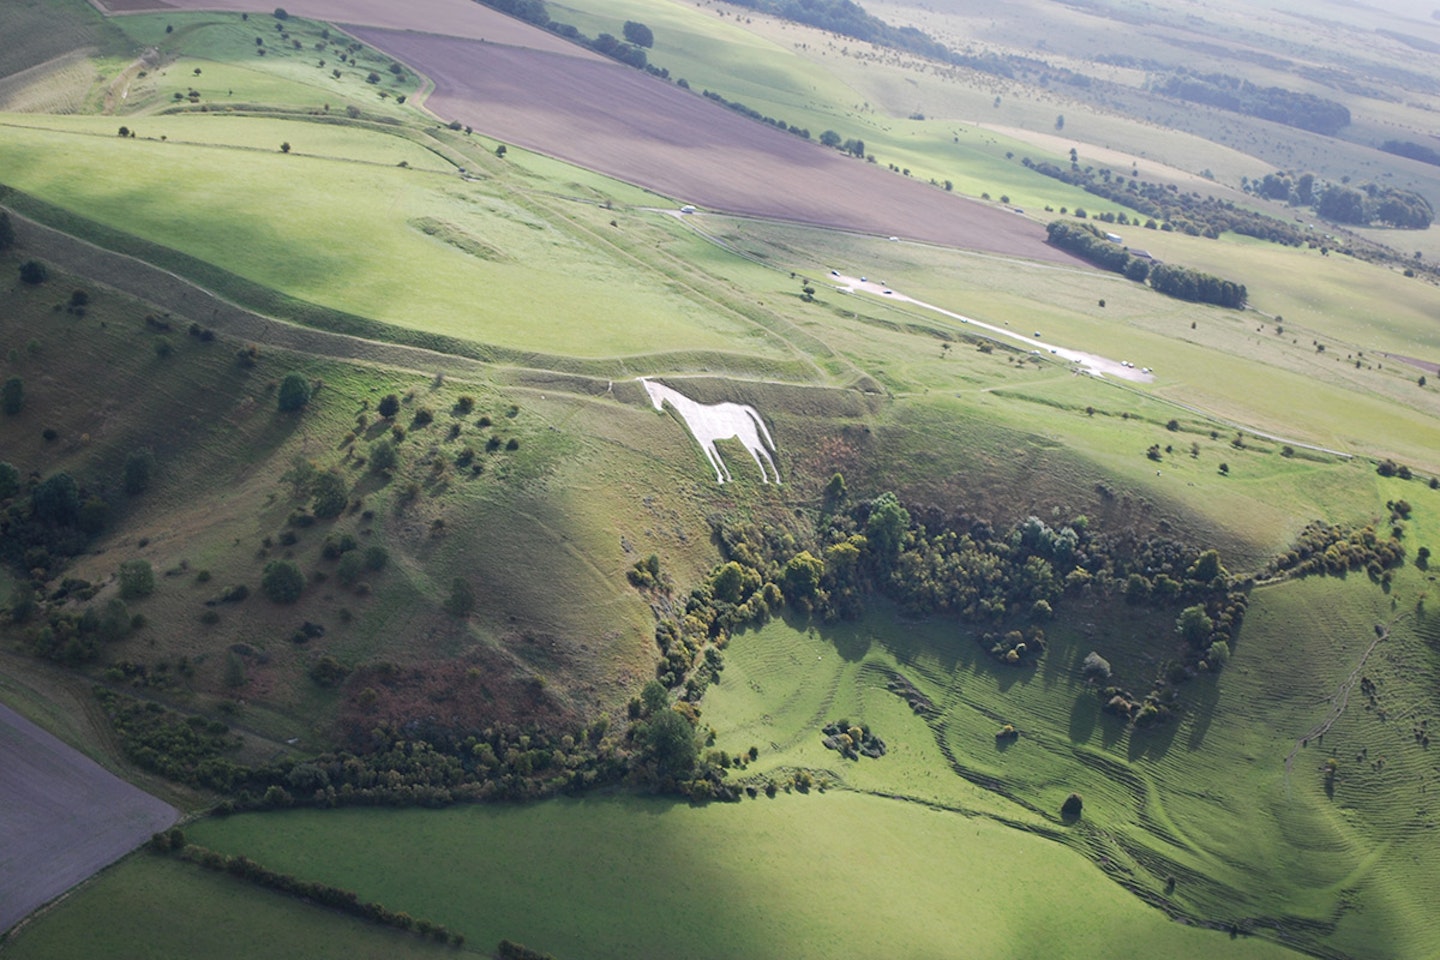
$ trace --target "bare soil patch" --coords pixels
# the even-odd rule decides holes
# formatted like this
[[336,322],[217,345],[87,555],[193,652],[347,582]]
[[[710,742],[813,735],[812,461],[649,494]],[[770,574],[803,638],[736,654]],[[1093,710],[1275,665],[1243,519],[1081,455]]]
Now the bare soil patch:
[[0,851],[0,931],[7,930],[26,915],[143,843],[151,834],[171,826],[179,816],[173,807],[120,779],[9,708],[0,705],[0,826],[4,844]]
[[502,140],[634,183],[678,200],[728,212],[781,219],[884,236],[890,235],[1034,259],[1070,263],[1079,262],[1045,243],[1044,227],[1018,215],[956,196],[737,115],[692,93],[622,65],[537,50],[421,34],[355,27],[353,34],[431,77],[437,85],[427,105],[442,118],[459,120]]
[[[293,16],[333,23],[421,31],[497,44],[515,45],[598,61],[604,60],[590,51],[470,0],[407,0],[403,4],[390,0],[286,0],[283,7]],[[246,12],[256,15],[273,13],[274,7],[250,0],[99,0],[113,12],[136,12],[169,10]]]

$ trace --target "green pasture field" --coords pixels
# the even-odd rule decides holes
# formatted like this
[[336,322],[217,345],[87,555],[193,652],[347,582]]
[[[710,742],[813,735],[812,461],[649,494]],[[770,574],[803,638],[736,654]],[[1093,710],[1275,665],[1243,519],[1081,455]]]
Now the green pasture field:
[[[880,955],[1005,957],[1060,952],[1069,957],[1111,956],[1115,942],[1144,942],[1168,956],[1286,956],[1288,951],[1251,938],[1230,943],[1223,933],[1175,925],[1098,876],[1087,864],[1040,839],[988,822],[908,803],[842,792],[694,808],[667,800],[636,797],[553,801],[525,807],[472,807],[435,811],[309,811],[204,821],[188,832],[202,845],[353,889],[394,909],[418,910],[481,945],[508,938],[562,957],[871,957]],[[341,842],[361,833],[364,843]]]
[[[1277,336],[1272,317],[1184,303],[1106,273],[955,252],[910,242],[898,244],[780,224],[710,218],[726,225],[714,232],[735,248],[762,252],[773,266],[801,271],[819,288],[818,299],[840,314],[865,315],[950,335],[975,335],[975,328],[919,307],[867,295],[843,295],[829,288],[829,270],[883,278],[900,293],[1028,336],[1037,329],[1050,342],[1153,368],[1157,379],[1151,384],[1118,384],[1110,393],[1151,394],[1180,405],[1158,421],[1202,415],[1219,421],[1206,430],[1258,429],[1279,437],[1374,457],[1393,456],[1429,471],[1440,469],[1435,414],[1440,411],[1435,385],[1417,386],[1418,370],[1376,355],[1379,349],[1424,351],[1433,336],[1422,319],[1434,290],[1384,270],[1350,262],[1323,263],[1338,272],[1320,288],[1336,295],[1302,314],[1298,330],[1284,314],[1285,336]],[[882,350],[872,326],[857,340],[847,323],[832,321],[823,337],[898,391],[995,388],[994,373],[968,383],[964,360],[974,348],[941,350],[933,338],[900,337],[913,345]],[[1095,401],[1097,387],[1077,385],[1070,406],[1122,410],[1129,400]],[[1380,282],[1373,301],[1344,291],[1344,277]],[[1260,256],[1281,255],[1267,276],[1278,275],[1303,253],[1265,246]],[[1375,304],[1388,294],[1387,283],[1402,284],[1393,313],[1377,318]],[[1177,258],[1224,247],[1211,241],[1191,240]],[[996,356],[1005,345],[1025,350],[1020,341],[996,338]],[[1232,248],[1230,266],[1240,262],[1244,248]],[[1286,292],[1299,290],[1299,279],[1284,281]],[[1330,345],[1320,353],[1311,342],[1321,338]],[[1045,356],[1042,370],[1058,366]]]
[[[1389,596],[1363,578],[1306,580],[1258,590],[1229,667],[1182,688],[1186,711],[1178,723],[1149,732],[1130,731],[1100,711],[1095,692],[1079,679],[1079,661],[1092,649],[1111,660],[1122,686],[1147,684],[1170,641],[1170,620],[1141,609],[1064,601],[1046,630],[1051,649],[1033,672],[1002,668],[983,655],[969,628],[934,620],[900,625],[883,612],[855,624],[817,629],[776,623],[731,639],[721,680],[704,700],[704,720],[718,731],[716,746],[736,755],[758,744],[760,759],[736,775],[758,784],[805,768],[861,792],[898,796],[1046,832],[1087,854],[1114,876],[1188,915],[1259,930],[1278,924],[1284,937],[1318,937],[1351,957],[1425,956],[1436,925],[1422,904],[1432,891],[1436,855],[1425,832],[1435,775],[1416,733],[1429,714],[1428,688],[1440,663],[1421,638],[1435,620],[1412,609],[1426,582],[1420,572],[1404,572]],[[1395,619],[1394,634],[1363,667],[1382,692],[1370,706],[1356,689],[1334,730],[1303,748],[1298,744],[1326,715],[1342,682],[1374,638],[1373,623]],[[819,726],[838,719],[868,723],[890,748],[879,760],[846,761],[820,744]],[[940,711],[926,726],[886,684],[897,672],[930,697]],[[1062,828],[1055,811],[1072,789],[1086,798],[1083,822]],[[1343,776],[1329,797],[1319,768],[1324,756],[1339,756]],[[1007,722],[1020,732],[1014,744],[997,741],[996,733]],[[986,794],[971,781],[1000,783],[1002,792]],[[1429,530],[1433,521],[1417,516],[1416,528]],[[1285,758],[1294,750],[1298,756],[1287,774]]]
[[141,852],[103,872],[9,936],[3,946],[7,957],[40,959],[85,956],[120,956],[150,960],[185,960],[199,956],[221,960],[251,958],[280,950],[292,955],[339,960],[374,960],[454,957],[454,949],[353,918],[186,863]]
[[[109,226],[170,247],[292,296],[396,325],[515,349],[583,356],[611,356],[688,348],[784,356],[785,348],[751,325],[727,319],[642,274],[629,279],[628,259],[611,248],[581,241],[552,213],[506,191],[433,173],[307,155],[306,125],[292,124],[293,153],[204,147],[9,126],[1,152],[9,184]],[[389,196],[388,204],[350,202],[355,196]],[[322,149],[333,150],[336,142],[326,127]],[[246,123],[232,118],[211,118],[213,124]]]
[[[175,103],[173,94],[199,90],[201,103],[214,109],[235,103],[262,104],[266,107],[317,110],[327,104],[340,113],[348,102],[361,107],[365,113],[396,117],[415,113],[395,102],[398,95],[414,96],[423,91],[423,80],[406,67],[398,75],[390,72],[391,59],[366,46],[352,55],[355,62],[339,62],[352,39],[337,28],[292,17],[283,23],[288,40],[281,38],[275,18],[257,13],[246,22],[237,14],[176,14],[140,14],[114,18],[114,23],[140,48],[154,47],[165,58],[160,68],[133,82],[128,112],[164,109]],[[381,79],[373,85],[366,79],[373,70]]]

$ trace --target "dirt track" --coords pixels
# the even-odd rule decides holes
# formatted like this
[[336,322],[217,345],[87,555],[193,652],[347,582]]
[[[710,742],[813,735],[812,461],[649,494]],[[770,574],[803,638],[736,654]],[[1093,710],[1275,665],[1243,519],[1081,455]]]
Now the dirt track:
[[26,915],[143,843],[152,833],[169,827],[179,817],[176,809],[122,780],[8,708],[0,705],[0,886],[0,932],[8,929]]

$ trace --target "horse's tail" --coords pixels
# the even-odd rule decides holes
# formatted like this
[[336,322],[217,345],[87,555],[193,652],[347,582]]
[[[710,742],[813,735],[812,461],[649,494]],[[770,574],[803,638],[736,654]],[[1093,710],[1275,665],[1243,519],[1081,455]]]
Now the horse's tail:
[[748,405],[744,405],[743,409],[755,422],[766,444],[772,452],[778,452],[765,424],[763,419],[754,408]]

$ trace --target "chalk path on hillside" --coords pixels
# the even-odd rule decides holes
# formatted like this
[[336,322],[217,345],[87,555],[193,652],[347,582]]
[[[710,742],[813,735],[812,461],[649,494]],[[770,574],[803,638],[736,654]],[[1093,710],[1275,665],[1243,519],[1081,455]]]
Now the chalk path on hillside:
[[1144,383],[1154,382],[1155,376],[1144,369],[1102,356],[1049,343],[1036,336],[1027,336],[1023,332],[987,323],[902,294],[883,284],[863,278],[851,277],[836,273],[831,276],[832,286],[844,293],[866,292],[885,300],[911,304],[1027,345],[1033,354],[1052,355],[1078,365],[1091,374]]
[[145,842],[152,834],[170,827],[180,816],[173,807],[113,775],[87,757],[7,707],[0,705],[0,932],[6,931],[24,917]]

